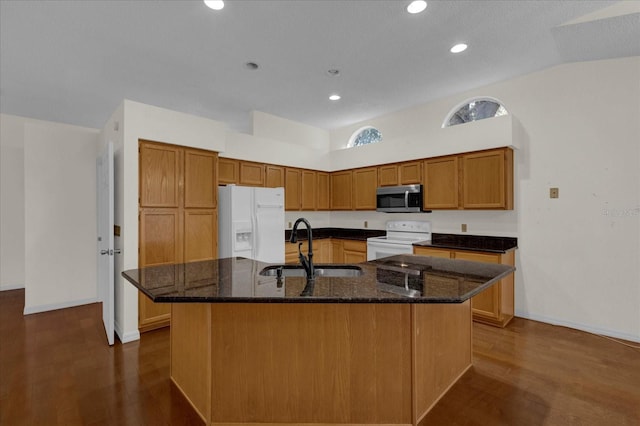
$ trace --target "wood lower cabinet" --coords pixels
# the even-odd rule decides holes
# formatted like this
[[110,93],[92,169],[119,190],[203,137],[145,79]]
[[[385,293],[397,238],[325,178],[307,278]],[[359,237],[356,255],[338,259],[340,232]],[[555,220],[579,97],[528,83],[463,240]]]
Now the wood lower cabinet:
[[[495,326],[504,327],[510,322],[514,315],[514,275],[513,273],[508,276],[479,294],[473,297],[471,301],[473,316],[473,320]],[[494,253],[439,249],[424,247],[414,247],[414,254],[437,257],[449,258],[481,262],[505,264],[515,266],[515,251],[511,251],[504,253]]]
[[[313,240],[313,258],[314,264],[329,263],[334,263],[332,255],[333,252],[332,247],[332,238]],[[298,243],[293,243],[285,242],[285,263],[291,263],[295,264],[299,263],[298,252]],[[306,240],[302,242],[302,253],[306,256],[308,252]]]
[[[217,192],[218,160],[217,153],[147,141],[139,141],[139,196],[139,267],[152,266],[213,259],[217,257]],[[170,305],[155,303],[139,292],[139,330],[143,332],[166,326],[170,324]]]
[[367,260],[367,250],[366,241],[339,239],[332,238],[331,241],[332,247],[333,263],[341,263],[350,264],[366,262]]

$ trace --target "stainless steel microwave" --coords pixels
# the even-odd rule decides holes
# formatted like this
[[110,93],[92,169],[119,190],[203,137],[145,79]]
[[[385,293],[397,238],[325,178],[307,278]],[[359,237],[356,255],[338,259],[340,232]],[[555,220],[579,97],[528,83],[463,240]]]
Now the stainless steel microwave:
[[422,212],[422,185],[409,185],[385,187],[377,187],[376,194],[377,201],[376,206],[376,210],[382,212],[402,213],[409,212]]

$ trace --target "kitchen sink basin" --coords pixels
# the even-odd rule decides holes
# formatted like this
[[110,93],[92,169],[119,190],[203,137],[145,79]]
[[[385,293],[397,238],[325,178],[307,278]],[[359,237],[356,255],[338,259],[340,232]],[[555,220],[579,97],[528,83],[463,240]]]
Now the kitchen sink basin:
[[[321,277],[357,277],[363,274],[361,267],[353,265],[317,265],[315,268],[315,274],[316,278]],[[278,270],[281,270],[281,276],[286,277],[305,277],[305,270],[299,265],[286,264],[284,265],[275,265],[269,266],[261,270],[259,274],[263,276],[278,276]]]

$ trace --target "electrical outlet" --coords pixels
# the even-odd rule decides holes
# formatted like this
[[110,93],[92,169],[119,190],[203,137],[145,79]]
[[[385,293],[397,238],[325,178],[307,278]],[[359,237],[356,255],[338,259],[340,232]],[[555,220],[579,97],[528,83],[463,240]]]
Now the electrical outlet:
[[461,232],[467,232],[467,224],[461,224]]
[[288,222],[288,228],[292,228],[292,222]]
[[364,227],[365,229],[368,228],[368,221],[364,221]]
[[550,198],[559,198],[559,188],[550,188]]

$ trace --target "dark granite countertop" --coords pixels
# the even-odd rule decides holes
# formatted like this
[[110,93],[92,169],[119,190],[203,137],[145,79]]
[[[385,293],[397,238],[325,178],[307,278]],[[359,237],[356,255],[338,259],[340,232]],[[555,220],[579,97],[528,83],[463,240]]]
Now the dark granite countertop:
[[[317,277],[313,286],[308,288],[306,278],[286,276],[280,279],[273,276],[264,276],[259,273],[273,265],[244,258],[228,258],[183,264],[157,266],[125,271],[121,275],[155,302],[162,303],[227,303],[231,302],[278,303],[457,303],[464,302],[514,271],[513,266],[409,255],[398,255],[354,265],[362,269],[362,275],[355,277]],[[346,265],[333,265],[340,268]]]
[[[312,231],[314,240],[318,239],[333,238],[356,240],[365,241],[370,237],[374,237],[386,235],[386,231],[382,230],[364,229],[338,228],[314,228]],[[303,227],[298,229],[297,235],[299,240],[307,240],[307,229]],[[291,230],[285,230],[285,241],[289,241]]]
[[412,244],[416,246],[448,249],[461,250],[478,251],[498,253],[505,253],[509,251],[517,249],[517,238],[509,237],[480,236],[472,235],[446,234],[432,233],[432,242],[421,242]]

